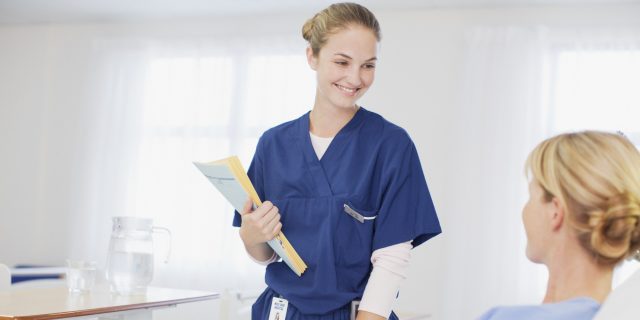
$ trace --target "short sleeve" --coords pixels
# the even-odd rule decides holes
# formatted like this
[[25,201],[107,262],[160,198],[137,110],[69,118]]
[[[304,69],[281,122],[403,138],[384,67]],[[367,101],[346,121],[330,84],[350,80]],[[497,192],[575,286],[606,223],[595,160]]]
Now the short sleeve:
[[441,228],[416,149],[412,141],[406,136],[406,141],[399,143],[394,143],[391,149],[382,155],[385,164],[382,170],[385,183],[376,220],[372,251],[411,240],[414,248],[442,232]]
[[[262,153],[263,147],[263,135],[258,142],[255,153],[248,170],[247,174],[257,192],[260,199],[265,199],[264,184]],[[240,214],[236,211],[234,211],[234,216],[232,225],[236,227],[241,227],[241,218]]]

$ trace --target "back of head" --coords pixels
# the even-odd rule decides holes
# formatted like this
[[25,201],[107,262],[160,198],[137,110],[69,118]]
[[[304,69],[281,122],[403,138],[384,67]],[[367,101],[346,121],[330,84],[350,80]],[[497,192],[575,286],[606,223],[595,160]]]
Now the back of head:
[[330,35],[346,28],[351,25],[358,25],[367,28],[373,32],[379,42],[381,38],[379,23],[373,13],[363,6],[355,3],[335,3],[316,14],[303,25],[302,32],[303,38],[309,42],[315,56],[317,56],[320,50],[324,45]]
[[553,197],[557,197],[563,205],[570,224],[574,229],[583,248],[593,256],[600,265],[615,265],[623,259],[636,253],[640,248],[640,154],[633,144],[623,135],[594,131],[562,134],[543,141],[532,151],[527,160],[527,169],[545,191],[545,200],[550,202]]

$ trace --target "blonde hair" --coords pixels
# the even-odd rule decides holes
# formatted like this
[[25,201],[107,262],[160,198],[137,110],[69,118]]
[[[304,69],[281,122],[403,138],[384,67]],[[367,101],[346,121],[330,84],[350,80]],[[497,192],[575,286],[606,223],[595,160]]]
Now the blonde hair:
[[379,23],[373,13],[363,6],[355,3],[350,3],[339,3],[333,4],[316,14],[310,19],[306,21],[302,28],[302,35],[305,40],[308,41],[313,51],[313,55],[317,56],[320,50],[327,41],[328,36],[346,28],[351,25],[356,24],[367,28],[373,32],[377,40],[380,41],[381,36]]
[[615,265],[626,257],[636,254],[640,247],[640,228],[639,224],[640,214],[640,154],[633,144],[623,135],[594,131],[562,134],[543,141],[532,151],[527,160],[526,167],[543,189],[545,201],[551,201],[553,197],[558,198],[563,205],[569,221],[575,231],[582,246],[593,255],[598,263],[605,265]]

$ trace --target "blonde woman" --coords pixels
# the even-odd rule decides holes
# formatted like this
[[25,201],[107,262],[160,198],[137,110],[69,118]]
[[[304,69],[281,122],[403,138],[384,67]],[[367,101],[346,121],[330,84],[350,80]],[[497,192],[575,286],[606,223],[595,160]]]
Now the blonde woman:
[[[240,227],[240,235],[249,254],[254,260],[267,265],[265,278],[268,287],[253,305],[252,319],[274,319],[277,313],[281,319],[352,319],[357,316],[357,320],[397,318],[391,310],[401,281],[406,277],[411,249],[441,232],[440,227],[414,144],[404,130],[356,103],[373,84],[380,36],[380,27],[374,15],[364,7],[353,3],[338,3],[325,8],[304,24],[302,34],[309,45],[306,51],[308,63],[317,76],[315,101],[312,110],[298,118],[275,127],[265,132],[260,139],[248,174],[261,198],[269,200],[253,211],[249,202],[241,214],[236,213],[234,225]],[[300,278],[288,268],[265,242],[273,238],[281,228],[309,267]]]
[[529,306],[497,307],[487,312],[479,319],[550,319],[592,319],[611,290],[613,269],[617,264],[640,249],[640,154],[631,142],[623,136],[605,132],[587,131],[558,135],[539,144],[528,157],[526,167],[530,175],[529,192],[530,197],[522,212],[527,239],[526,255],[532,262],[544,264],[549,272],[546,295],[541,305]]

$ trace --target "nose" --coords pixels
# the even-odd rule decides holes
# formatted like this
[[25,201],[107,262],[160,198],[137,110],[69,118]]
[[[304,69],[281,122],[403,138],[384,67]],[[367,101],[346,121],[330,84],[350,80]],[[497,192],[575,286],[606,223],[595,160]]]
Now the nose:
[[355,66],[355,65],[348,69],[347,74],[347,78],[346,79],[348,84],[353,87],[357,87],[361,86],[362,82],[362,69],[358,66]]

